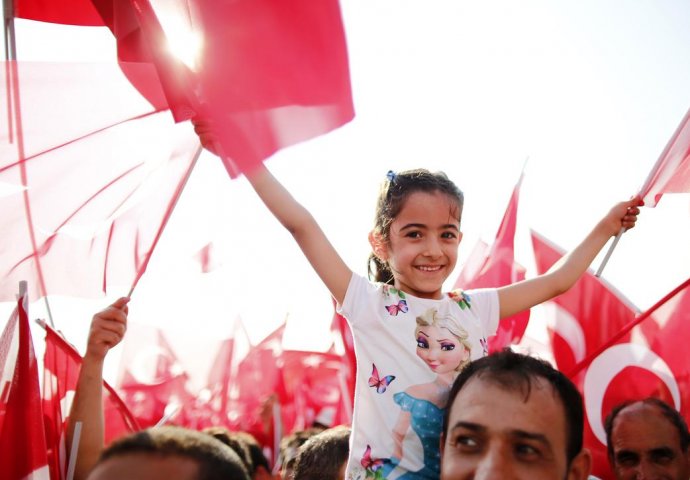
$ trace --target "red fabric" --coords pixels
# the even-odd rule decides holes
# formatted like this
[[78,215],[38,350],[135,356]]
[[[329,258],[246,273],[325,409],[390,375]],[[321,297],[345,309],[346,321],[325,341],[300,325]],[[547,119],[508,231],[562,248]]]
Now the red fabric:
[[8,480],[39,479],[48,479],[48,460],[46,450],[46,440],[43,423],[37,361],[34,352],[27,312],[24,307],[24,296],[17,301],[17,307],[11,316],[0,338],[0,378],[3,382],[0,389],[0,462],[3,478]]
[[[232,177],[250,169],[280,149],[330,131],[350,121],[354,117],[345,36],[337,0],[275,2],[271,0],[243,0],[228,2],[197,0],[184,5],[173,1],[157,4],[155,11],[148,0],[129,0],[137,19],[140,37],[145,42],[155,65],[169,105],[177,122],[198,115],[210,119],[217,128],[222,159]],[[160,19],[172,12],[183,24],[204,37],[204,47],[193,70],[171,55],[165,47],[165,34]]]
[[82,26],[103,26],[103,21],[91,0],[14,0],[15,10],[14,15],[19,18],[52,23]]
[[596,462],[593,473],[603,478],[613,478],[606,461],[605,440],[602,422],[613,406],[623,401],[640,399],[650,396],[661,398],[679,410],[686,420],[690,421],[690,369],[685,352],[685,341],[690,332],[690,278],[648,310],[632,321],[600,348],[601,352],[594,358],[585,359],[579,366],[584,372],[583,389],[587,416],[585,428],[585,443],[592,450]]
[[[46,330],[44,361],[44,370],[43,408],[52,479],[65,478],[65,439],[68,416],[77,383],[82,360],[77,350],[71,345],[57,332],[47,325],[43,325]],[[106,444],[126,434],[140,430],[139,426],[129,410],[112,387],[104,380],[104,416]]]
[[217,257],[215,245],[213,242],[209,242],[197,252],[194,256],[195,260],[199,263],[200,269],[202,273],[208,273],[220,267],[222,263],[218,259]]
[[188,376],[160,329],[146,325],[129,324],[128,334],[125,338],[120,364],[120,376],[118,382],[118,388],[127,404],[131,406],[132,414],[143,428],[155,425],[166,416],[171,423],[184,425],[188,423],[187,414],[193,399],[187,388]]
[[[591,396],[585,389],[585,371],[581,369],[582,364],[592,355],[599,351],[613,337],[620,334],[622,328],[635,318],[636,310],[631,304],[602,279],[587,271],[570,290],[544,304],[551,341],[552,352],[558,368],[572,379],[584,397],[586,407]],[[613,478],[609,469],[606,448],[593,431],[591,422],[586,421],[584,431],[585,447],[589,448],[594,458],[594,474],[601,478]],[[602,420],[610,409],[635,391],[636,379],[626,377],[625,381],[615,377],[605,397],[606,409],[599,415],[586,408],[586,418]],[[537,234],[532,232],[532,239],[538,273],[546,272],[565,253]],[[629,332],[621,336],[621,341],[629,341],[631,337]]]
[[[0,197],[0,229],[5,237],[0,244],[0,300],[11,300],[18,281],[29,280],[29,297],[34,300],[49,293],[86,297],[101,296],[110,284],[133,285],[144,272],[147,260],[182,188],[185,176],[191,170],[198,142],[189,125],[173,125],[167,112],[157,112],[129,83],[115,63],[84,64],[24,63],[7,63],[19,88],[12,89],[17,108],[12,133],[0,130],[0,186],[15,190],[13,194]],[[151,72],[151,65],[132,65],[132,71]],[[2,84],[1,102],[7,97],[6,85]]]
[[690,110],[689,110],[674,133],[648,177],[639,194],[643,199],[645,206],[655,207],[664,193],[690,193]]
[[[472,289],[490,287],[501,287],[525,279],[525,269],[516,262],[514,256],[514,238],[516,229],[520,187],[522,180],[521,176],[513,191],[508,205],[491,249],[485,255],[482,247],[476,247],[472,254],[477,256],[469,259],[467,265],[461,272],[454,287],[467,290]],[[488,338],[490,352],[501,350],[511,344],[519,343],[527,327],[531,311],[527,310],[508,318],[501,319],[495,336]]]

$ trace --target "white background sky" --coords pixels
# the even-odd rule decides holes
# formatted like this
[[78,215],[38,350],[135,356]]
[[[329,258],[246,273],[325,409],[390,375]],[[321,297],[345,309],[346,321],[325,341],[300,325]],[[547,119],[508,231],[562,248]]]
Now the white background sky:
[[[518,260],[531,269],[530,227],[564,248],[571,249],[613,204],[636,193],[690,105],[690,4],[686,0],[520,1],[341,0],[348,41],[356,118],[337,131],[278,153],[267,164],[317,219],[348,265],[364,274],[377,189],[387,171],[419,167],[444,170],[466,194],[460,264],[479,238],[491,243],[525,160],[529,156],[523,183],[516,246]],[[210,361],[218,340],[229,335],[235,317],[242,316],[255,342],[289,315],[286,347],[327,349],[327,333],[332,313],[330,297],[290,237],[257,200],[243,179],[230,181],[217,158],[203,154],[147,271],[132,297],[130,321],[162,326],[185,363],[192,368]],[[656,209],[644,209],[636,228],[624,236],[602,275],[643,311],[690,275],[690,195],[666,195]],[[114,58],[114,43],[108,30],[57,26],[16,21],[19,60],[99,60]],[[50,297],[55,324],[82,350],[91,315],[128,290],[122,285],[104,298],[90,301]],[[192,257],[197,250],[212,239],[223,267],[203,275]],[[31,305],[31,317],[44,316],[42,301]],[[538,336],[545,328],[536,319],[531,331]],[[9,315],[10,305],[0,307],[0,323]],[[42,349],[39,332],[34,332],[38,351]],[[450,288],[460,269],[447,281]],[[109,360],[112,373],[117,353]]]

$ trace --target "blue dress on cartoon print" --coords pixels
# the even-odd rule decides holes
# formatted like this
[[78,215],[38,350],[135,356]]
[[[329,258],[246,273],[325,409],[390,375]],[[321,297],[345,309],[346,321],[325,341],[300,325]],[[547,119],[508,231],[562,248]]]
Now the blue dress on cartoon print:
[[[400,406],[403,411],[409,411],[411,415],[411,428],[418,436],[422,444],[424,467],[418,471],[406,473],[396,478],[400,480],[423,480],[432,479],[437,480],[440,476],[440,458],[439,441],[442,429],[444,410],[431,402],[413,397],[403,391],[394,395],[394,401]],[[398,464],[401,459],[391,458],[384,467],[385,471],[383,477],[386,478]]]

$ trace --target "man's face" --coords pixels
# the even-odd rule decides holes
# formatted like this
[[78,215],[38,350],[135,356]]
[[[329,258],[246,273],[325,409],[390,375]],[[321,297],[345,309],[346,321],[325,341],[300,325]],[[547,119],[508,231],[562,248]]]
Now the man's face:
[[549,383],[538,379],[533,380],[530,394],[528,398],[520,390],[507,389],[490,381],[474,377],[460,390],[451,407],[447,437],[442,440],[441,480],[487,479],[544,480],[585,479],[589,472],[589,455],[583,452],[569,467],[566,457],[566,425],[564,407]]
[[690,466],[687,453],[682,451],[680,445],[680,436],[676,427],[654,406],[641,403],[636,403],[625,408],[616,416],[611,433],[611,439],[613,450],[613,466],[617,479],[656,480],[688,480],[690,476]]
[[98,464],[89,475],[87,480],[118,480],[122,479],[135,480],[196,480],[198,476],[198,463],[190,458],[170,455],[164,456],[145,453],[132,453],[114,456]]

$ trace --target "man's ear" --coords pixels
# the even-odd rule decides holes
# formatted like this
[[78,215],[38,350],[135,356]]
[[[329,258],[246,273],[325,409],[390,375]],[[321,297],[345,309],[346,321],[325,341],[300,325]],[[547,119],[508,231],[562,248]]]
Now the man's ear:
[[375,255],[381,260],[385,262],[388,258],[388,250],[387,245],[381,234],[371,231],[368,236],[369,242]]
[[577,456],[571,461],[567,478],[569,480],[587,480],[591,471],[592,463],[592,459],[590,451],[584,447]]

